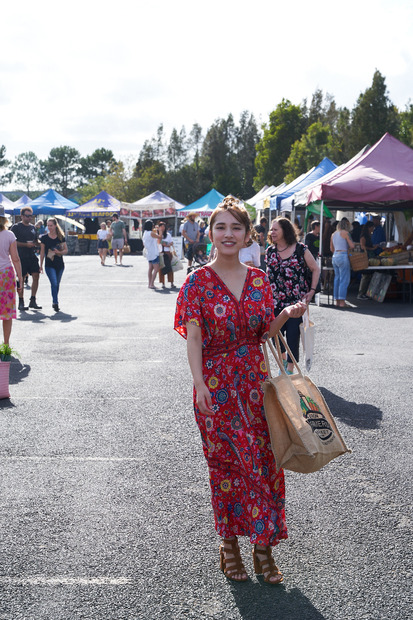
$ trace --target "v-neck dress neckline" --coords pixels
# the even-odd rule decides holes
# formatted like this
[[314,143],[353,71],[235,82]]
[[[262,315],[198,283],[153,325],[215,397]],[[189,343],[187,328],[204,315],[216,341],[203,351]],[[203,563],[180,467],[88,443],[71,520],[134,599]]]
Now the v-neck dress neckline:
[[240,299],[238,299],[235,295],[229,288],[222,279],[213,268],[208,265],[205,266],[214,274],[214,275],[225,288],[228,292],[233,298],[236,302],[239,305],[244,297],[247,284],[249,279],[251,269],[247,268],[247,272],[245,278],[243,286],[241,293]]

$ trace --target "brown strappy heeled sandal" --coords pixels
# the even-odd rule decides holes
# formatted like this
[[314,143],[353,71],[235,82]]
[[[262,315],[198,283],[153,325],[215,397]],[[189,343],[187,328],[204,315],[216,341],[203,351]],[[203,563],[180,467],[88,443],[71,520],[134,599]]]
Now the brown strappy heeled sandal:
[[[264,581],[272,585],[277,585],[283,581],[283,575],[275,563],[272,554],[272,550],[270,546],[268,546],[264,549],[258,549],[255,544],[252,551],[254,564],[254,569],[256,574],[263,574]],[[261,561],[259,556],[263,556],[266,558]]]
[[[223,539],[223,544],[221,544],[219,548],[220,556],[220,568],[228,579],[239,582],[243,582],[249,579],[242,561],[237,538],[231,539]],[[228,557],[228,555],[232,555],[234,557]]]

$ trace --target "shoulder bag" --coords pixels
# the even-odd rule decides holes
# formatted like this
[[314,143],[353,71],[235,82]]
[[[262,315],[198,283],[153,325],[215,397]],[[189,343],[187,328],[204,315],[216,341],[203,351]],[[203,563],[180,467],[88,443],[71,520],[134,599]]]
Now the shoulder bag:
[[174,272],[184,269],[182,261],[179,259],[175,252],[173,252],[171,263],[172,271]]

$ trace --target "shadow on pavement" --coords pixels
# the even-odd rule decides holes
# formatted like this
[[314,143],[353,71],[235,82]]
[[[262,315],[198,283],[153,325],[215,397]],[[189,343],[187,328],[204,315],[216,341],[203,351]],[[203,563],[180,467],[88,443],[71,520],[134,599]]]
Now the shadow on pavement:
[[382,420],[383,414],[381,410],[374,405],[366,404],[358,404],[354,402],[347,401],[325,388],[321,387],[319,388],[327,403],[334,417],[339,419],[348,425],[361,429],[378,429]]
[[241,616],[245,620],[268,620],[272,619],[293,620],[325,620],[325,617],[314,607],[309,599],[303,595],[299,589],[295,588],[287,591],[284,585],[271,586],[262,581],[262,577],[259,577],[259,584],[255,583],[231,584],[231,588],[234,599]]
[[19,315],[17,320],[21,321],[25,321],[35,323],[40,323],[44,321],[44,320],[48,318],[48,316],[42,312],[36,311],[37,312],[30,311],[32,312],[26,311],[20,311],[20,315]]
[[10,398],[6,398],[4,399],[0,399],[0,409],[8,409],[15,408],[15,405],[11,402]]
[[18,359],[14,358],[13,357],[10,367],[9,384],[17,384],[28,376],[31,370],[31,366],[26,364],[22,364]]
[[18,320],[23,321],[34,323],[41,323],[48,319],[53,321],[70,322],[78,319],[78,317],[60,311],[52,315],[47,315],[42,312],[36,312],[32,313],[24,312],[20,312],[20,316]]
[[49,317],[51,321],[69,322],[74,321],[78,319],[78,317],[60,311],[55,314],[54,315]]

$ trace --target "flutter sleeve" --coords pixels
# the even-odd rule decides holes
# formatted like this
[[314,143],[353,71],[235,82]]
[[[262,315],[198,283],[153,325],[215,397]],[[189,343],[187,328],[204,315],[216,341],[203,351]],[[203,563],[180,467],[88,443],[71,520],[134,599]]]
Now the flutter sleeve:
[[261,323],[261,341],[264,342],[268,339],[270,326],[271,322],[275,319],[274,312],[274,302],[272,290],[267,276],[265,275],[263,279],[262,292],[262,303],[263,319]]
[[201,328],[202,329],[203,324],[199,292],[195,279],[193,275],[189,275],[181,288],[177,298],[175,317],[174,324],[174,328],[182,337],[187,338],[187,334],[186,323],[191,323]]

